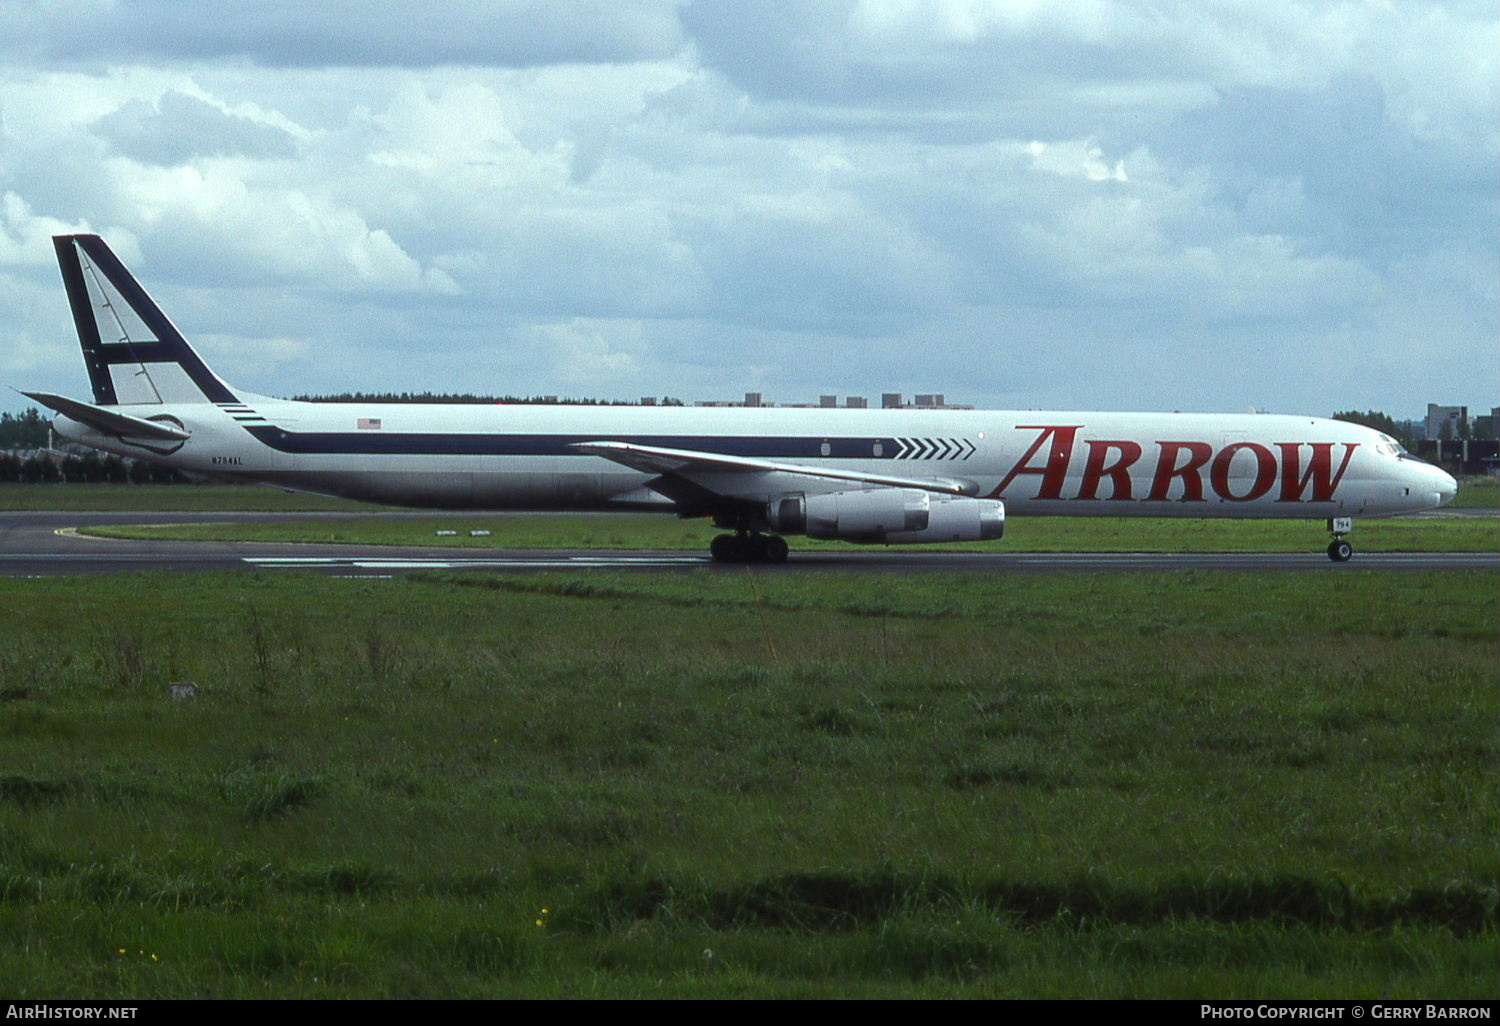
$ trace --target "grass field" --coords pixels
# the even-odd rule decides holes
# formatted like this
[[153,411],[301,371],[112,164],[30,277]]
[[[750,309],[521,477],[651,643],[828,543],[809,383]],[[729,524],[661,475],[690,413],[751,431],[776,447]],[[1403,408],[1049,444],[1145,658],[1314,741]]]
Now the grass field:
[[1476,476],[1461,479],[1459,492],[1451,506],[1453,508],[1493,508],[1500,507],[1500,477]]
[[[319,522],[91,526],[84,532],[104,537],[214,541],[321,542],[414,546],[432,545],[471,548],[540,548],[702,550],[717,532],[707,520],[683,520],[663,515],[560,516],[496,516],[450,515],[416,519],[378,519]],[[1311,521],[1254,521],[1123,518],[1012,517],[1003,540],[904,548],[953,551],[1030,552],[1303,552],[1320,550],[1329,539],[1322,523]],[[1500,551],[1500,518],[1423,518],[1361,521],[1351,539],[1361,551]],[[792,546],[799,550],[854,549],[849,543],[795,538]],[[487,535],[471,536],[470,531],[487,531]],[[439,529],[457,533],[439,536]]]
[[[1493,997],[1500,939],[1497,641],[1493,574],[962,576],[887,578],[747,572],[743,575],[427,576],[380,582],[252,575],[0,581],[0,991],[11,997],[340,996],[1230,996]],[[196,680],[199,698],[173,702],[167,683]]]
[[13,511],[36,510],[121,511],[211,511],[234,510],[261,511],[368,511],[385,507],[252,485],[196,484],[191,485],[71,484],[24,484],[0,483],[0,510]]

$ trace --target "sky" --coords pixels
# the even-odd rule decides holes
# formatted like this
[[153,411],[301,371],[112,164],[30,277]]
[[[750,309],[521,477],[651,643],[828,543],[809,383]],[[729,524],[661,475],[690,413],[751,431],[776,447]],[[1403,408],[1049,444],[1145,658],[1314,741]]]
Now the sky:
[[[704,400],[761,392],[771,401],[918,391],[990,408],[1257,410],[1322,415],[1353,407],[1418,418],[1430,403],[1500,406],[1500,7],[1483,2],[1298,2],[1294,0],[599,0],[460,0],[439,4],[280,0],[0,0],[0,385],[87,396],[86,380],[49,236],[80,229],[101,233],[222,377],[258,394],[414,391]],[[29,405],[6,388],[0,410]]]

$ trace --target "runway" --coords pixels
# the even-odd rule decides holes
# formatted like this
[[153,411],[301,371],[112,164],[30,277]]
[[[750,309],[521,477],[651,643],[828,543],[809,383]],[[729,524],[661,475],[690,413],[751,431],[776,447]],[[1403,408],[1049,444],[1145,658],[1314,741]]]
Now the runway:
[[[701,551],[483,549],[312,544],[237,543],[99,539],[70,533],[84,525],[220,522],[322,521],[375,517],[429,517],[429,513],[210,513],[0,512],[0,576],[43,576],[162,572],[274,572],[381,578],[420,571],[570,572],[602,570],[744,573],[745,565],[716,563]],[[1196,553],[1174,554],[1102,553],[987,553],[866,549],[798,551],[794,548],[790,561],[780,566],[753,565],[754,571],[768,573],[848,572],[957,573],[1123,572],[1209,570],[1327,572],[1441,570],[1500,570],[1500,552],[1448,553],[1359,553],[1347,564],[1332,564],[1318,548],[1305,553]]]

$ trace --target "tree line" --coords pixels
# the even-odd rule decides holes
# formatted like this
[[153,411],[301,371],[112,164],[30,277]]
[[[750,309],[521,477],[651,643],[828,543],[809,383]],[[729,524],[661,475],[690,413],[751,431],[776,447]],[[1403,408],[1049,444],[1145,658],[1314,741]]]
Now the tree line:
[[127,459],[114,454],[92,453],[81,455],[41,452],[24,457],[12,452],[0,451],[0,483],[44,484],[51,483],[175,484],[189,483],[191,479],[175,470],[139,460]]
[[37,449],[46,446],[48,442],[50,420],[41,416],[37,408],[31,407],[19,415],[0,413],[0,450]]
[[68,454],[44,451],[48,444],[50,419],[31,406],[20,414],[0,413],[0,483],[40,484],[45,483],[182,483],[191,480],[175,470],[107,453]]
[[1364,411],[1350,410],[1333,413],[1332,419],[1359,424],[1382,432],[1398,440],[1405,446],[1410,446],[1414,440],[1407,424],[1399,424],[1387,414],[1379,411]]
[[[1350,410],[1333,413],[1333,419],[1360,424],[1383,432],[1399,440],[1405,447],[1412,448],[1416,440],[1412,422],[1397,422],[1383,412]],[[1445,419],[1440,427],[1438,438],[1433,440],[1447,441],[1466,440],[1490,440],[1484,428],[1469,420],[1461,421],[1456,428]],[[1485,423],[1481,417],[1479,424]]]

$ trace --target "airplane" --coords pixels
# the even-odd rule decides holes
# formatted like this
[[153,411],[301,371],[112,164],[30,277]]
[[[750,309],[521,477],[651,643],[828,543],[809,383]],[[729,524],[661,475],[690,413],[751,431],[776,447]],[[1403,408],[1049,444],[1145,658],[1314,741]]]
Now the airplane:
[[713,538],[709,554],[720,562],[784,562],[790,535],[878,544],[971,541],[1003,537],[1007,515],[1321,519],[1333,536],[1326,553],[1335,563],[1349,560],[1354,519],[1430,510],[1453,500],[1458,486],[1451,475],[1411,455],[1387,434],[1352,423],[1304,416],[1159,413],[411,404],[290,401],[242,391],[214,373],[105,243],[94,234],[66,234],[53,239],[90,381],[93,403],[39,391],[21,393],[54,411],[57,434],[92,447],[186,471],[377,503],[441,509],[570,511],[643,510],[710,518],[724,532]]

